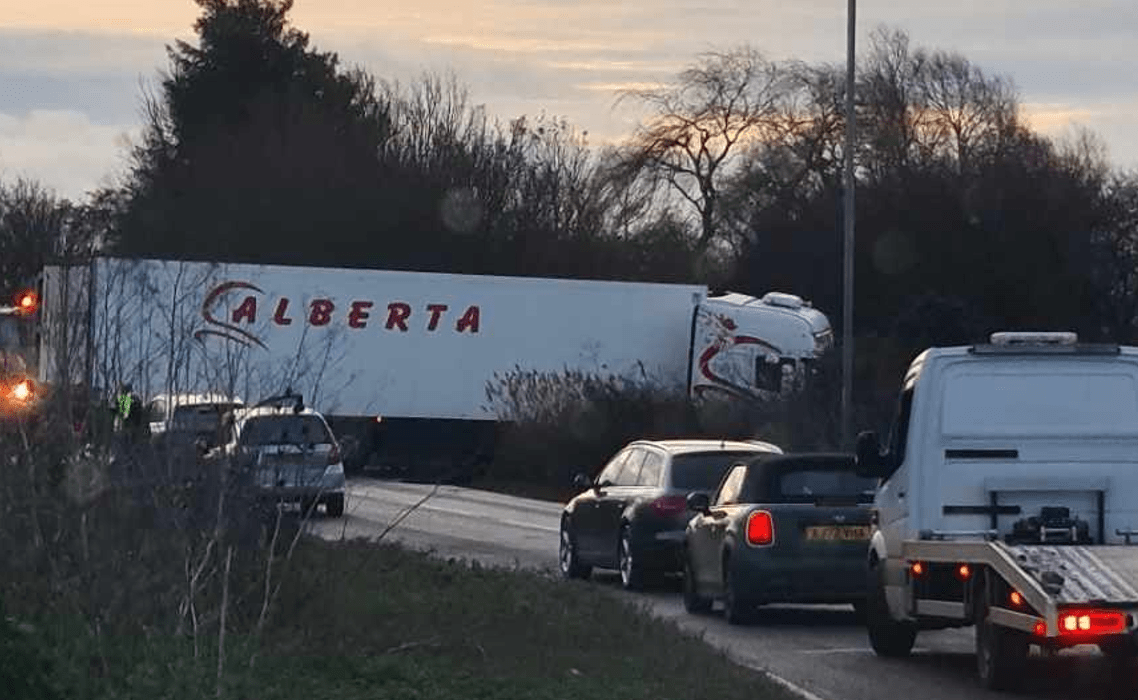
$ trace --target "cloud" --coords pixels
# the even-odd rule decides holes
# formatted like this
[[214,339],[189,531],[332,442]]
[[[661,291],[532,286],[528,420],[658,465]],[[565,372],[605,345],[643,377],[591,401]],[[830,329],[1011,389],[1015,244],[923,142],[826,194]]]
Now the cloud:
[[101,125],[93,123],[84,113],[67,110],[35,110],[23,117],[0,113],[0,179],[7,181],[21,177],[31,178],[63,197],[76,201],[82,201],[89,191],[106,182],[122,168],[128,138],[136,138],[138,127]]

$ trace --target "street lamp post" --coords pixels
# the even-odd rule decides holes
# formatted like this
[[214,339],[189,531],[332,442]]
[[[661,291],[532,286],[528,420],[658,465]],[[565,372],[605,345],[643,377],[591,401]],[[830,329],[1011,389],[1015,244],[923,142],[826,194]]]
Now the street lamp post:
[[855,46],[856,0],[848,0],[847,25],[847,58],[845,112],[844,178],[843,191],[844,216],[843,235],[843,312],[842,345],[841,432],[842,443],[847,449],[853,444],[851,411],[853,370],[853,322],[855,189],[854,170],[855,124],[854,92],[855,88]]

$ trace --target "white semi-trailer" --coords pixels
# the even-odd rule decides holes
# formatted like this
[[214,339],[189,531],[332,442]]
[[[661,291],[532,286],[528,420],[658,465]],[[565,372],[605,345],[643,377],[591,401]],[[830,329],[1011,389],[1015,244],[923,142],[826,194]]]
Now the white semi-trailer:
[[99,258],[81,266],[47,267],[42,276],[41,382],[66,381],[108,391],[126,380],[144,397],[181,392],[228,392],[252,400],[291,388],[325,414],[340,432],[353,434],[365,444],[360,456],[388,465],[424,458],[426,446],[456,445],[463,453],[487,457],[496,415],[487,398],[487,386],[498,376],[517,370],[557,373],[566,370],[641,378],[703,394],[765,396],[786,390],[807,364],[830,346],[832,335],[827,318],[797,296],[773,292],[760,299],[736,294],[710,296],[703,286],[326,268]]

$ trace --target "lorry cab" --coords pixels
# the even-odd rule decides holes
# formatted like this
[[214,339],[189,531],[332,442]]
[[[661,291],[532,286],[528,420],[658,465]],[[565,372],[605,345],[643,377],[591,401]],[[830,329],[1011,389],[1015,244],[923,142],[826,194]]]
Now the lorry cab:
[[801,387],[809,373],[811,363],[833,346],[833,333],[827,317],[799,296],[781,292],[770,292],[761,297],[730,293],[703,298],[697,307],[693,321],[689,379],[692,396],[699,397],[720,395],[763,399],[777,396]]

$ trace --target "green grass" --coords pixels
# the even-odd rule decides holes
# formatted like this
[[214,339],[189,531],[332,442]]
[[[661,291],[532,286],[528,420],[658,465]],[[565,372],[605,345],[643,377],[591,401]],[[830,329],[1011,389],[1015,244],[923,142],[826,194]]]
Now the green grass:
[[[392,546],[350,542],[305,541],[295,554],[254,667],[249,669],[250,638],[235,633],[229,636],[223,697],[263,700],[372,699],[502,700],[611,697],[626,700],[657,700],[714,697],[718,700],[781,700],[790,696],[757,673],[732,665],[723,654],[591,584],[554,580],[540,573],[487,568],[456,561],[442,561]],[[190,641],[161,637],[104,638],[100,647],[85,624],[66,617],[40,622],[29,640],[51,666],[51,676],[60,698],[212,698],[216,681],[216,634],[204,640],[195,661]]]

